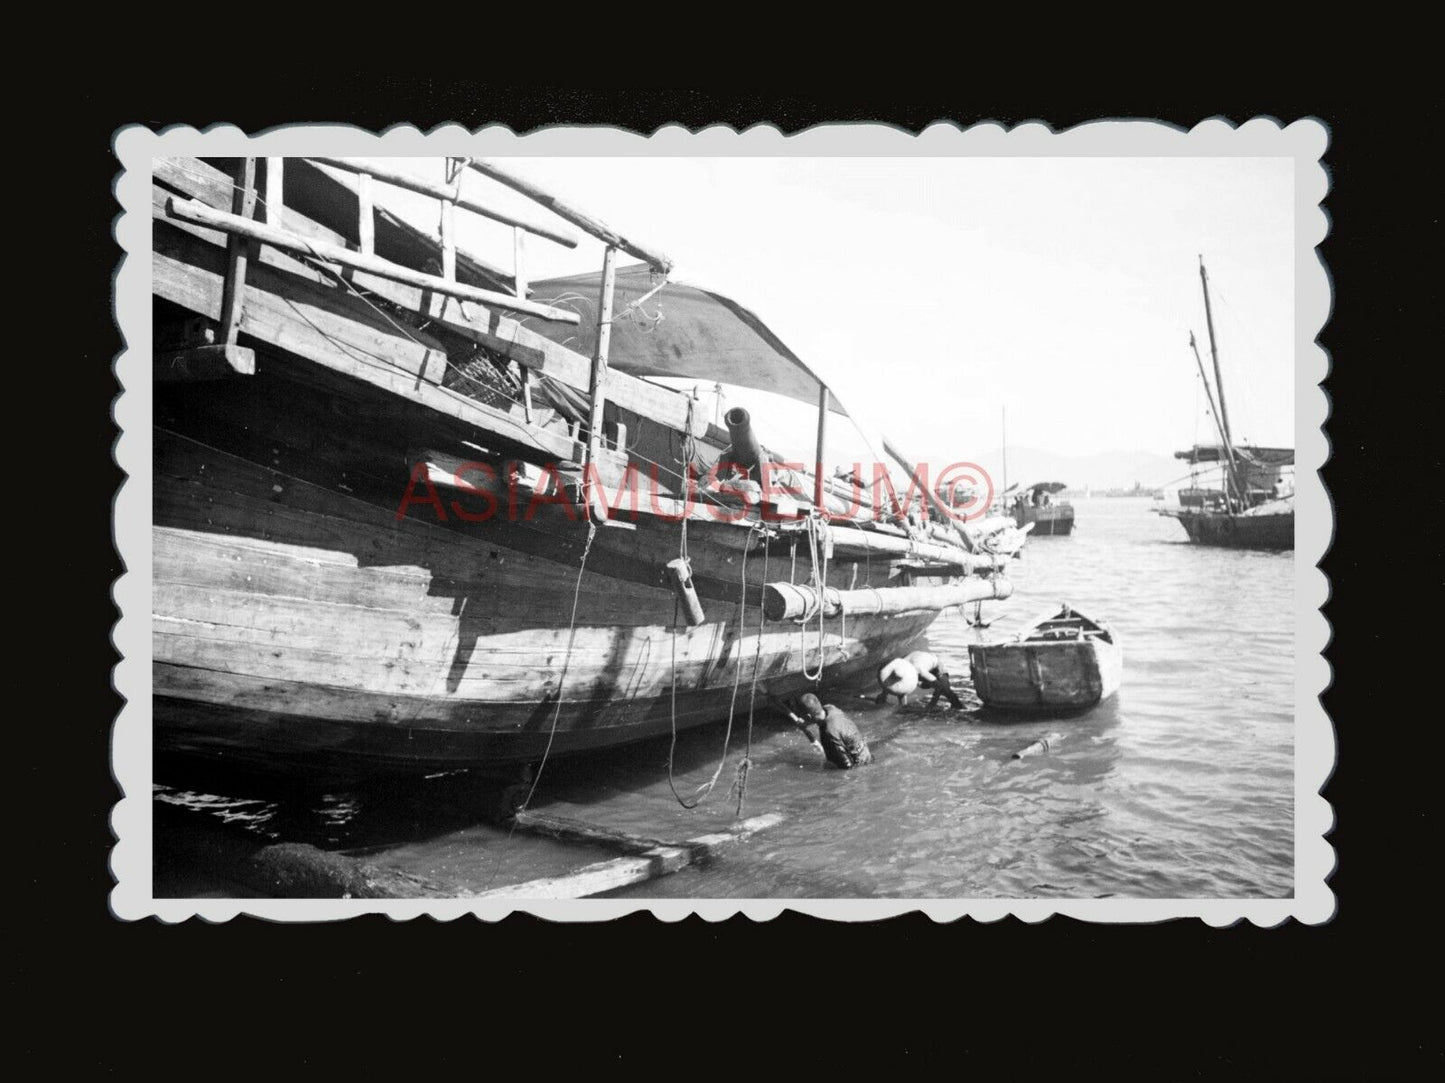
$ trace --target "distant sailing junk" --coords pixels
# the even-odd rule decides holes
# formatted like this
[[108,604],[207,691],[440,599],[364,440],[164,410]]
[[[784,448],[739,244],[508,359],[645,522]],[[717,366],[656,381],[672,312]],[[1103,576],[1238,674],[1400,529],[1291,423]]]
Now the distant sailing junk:
[[1001,427],[1002,490],[999,503],[1004,515],[1011,516],[1017,526],[1037,536],[1068,536],[1072,532],[1074,524],[1074,509],[1071,503],[1056,499],[1057,495],[1068,487],[1064,482],[1039,482],[1017,490],[1017,483],[1009,486],[1007,478],[1007,451],[1006,408],[1002,410]]
[[1057,499],[1057,494],[1068,488],[1064,482],[1040,482],[1026,487],[1011,496],[1005,495],[1009,511],[1020,528],[1032,523],[1031,535],[1036,536],[1068,536],[1073,530],[1075,517],[1073,505],[1067,501]]
[[[788,500],[742,506],[757,459],[773,460],[741,405],[727,411],[731,429],[712,423],[691,397],[641,377],[680,377],[784,394],[818,407],[817,459],[824,459],[827,416],[845,412],[820,379],[753,314],[725,297],[668,280],[672,261],[491,163],[471,161],[444,187],[380,163],[308,158],[237,159],[159,158],[153,163],[154,453],[153,557],[154,723],[158,750],[279,770],[346,776],[524,763],[628,742],[745,713],[754,697],[798,695],[823,679],[871,673],[880,661],[908,653],[944,608],[1009,596],[1007,539],[920,518],[918,505],[877,520],[818,464]],[[520,234],[571,247],[578,239],[563,226],[502,213],[461,190],[475,173],[516,190],[607,247],[603,272],[539,283],[523,267]],[[457,246],[459,213],[486,216],[516,231],[499,260],[484,260]],[[389,186],[441,201],[440,237],[429,236],[381,206]],[[642,263],[616,267],[619,250]]]
[[1284,550],[1294,549],[1294,493],[1292,479],[1284,475],[1285,467],[1294,467],[1294,449],[1259,447],[1236,443],[1232,437],[1213,322],[1207,274],[1201,257],[1200,273],[1215,380],[1212,389],[1193,333],[1189,339],[1219,439],[1218,445],[1198,445],[1175,454],[1195,467],[1208,463],[1216,466],[1222,484],[1217,488],[1202,487],[1197,481],[1179,492],[1179,507],[1157,509],[1159,514],[1178,519],[1192,543],[1243,549]]

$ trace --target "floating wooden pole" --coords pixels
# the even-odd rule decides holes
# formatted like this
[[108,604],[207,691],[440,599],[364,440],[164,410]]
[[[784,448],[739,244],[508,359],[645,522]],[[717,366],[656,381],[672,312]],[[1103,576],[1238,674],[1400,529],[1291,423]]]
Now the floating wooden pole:
[[473,898],[551,899],[582,898],[668,875],[710,855],[721,846],[744,839],[754,833],[782,822],[783,817],[777,814],[768,814],[739,822],[725,831],[698,837],[679,844],[663,844],[634,855],[589,865],[566,876],[540,879],[495,889],[467,896]]
[[622,853],[641,854],[655,849],[677,846],[674,842],[612,830],[567,817],[560,817],[524,809],[518,812],[514,818],[516,829],[568,842],[599,846],[616,850]]
[[674,262],[661,252],[626,238],[598,219],[566,203],[509,170],[491,161],[473,159],[468,162],[470,168],[519,192],[611,247],[619,249],[646,262],[663,274],[670,272]]
[[328,165],[352,173],[370,176],[389,184],[450,203],[486,218],[519,228],[569,248],[575,248],[579,242],[576,236],[493,209],[460,194],[459,185],[448,186],[408,174],[371,161],[353,159],[313,156],[310,160]]
[[1046,738],[1037,741],[1014,753],[1012,758],[1016,760],[1035,755],[1049,753],[1055,745],[1064,740],[1064,735],[1055,733]]
[[514,297],[509,294],[488,290],[410,269],[373,255],[357,252],[321,241],[315,241],[241,217],[215,210],[195,199],[182,200],[171,197],[166,202],[167,214],[175,218],[267,244],[281,249],[369,272],[387,278],[451,296],[534,315],[558,322],[576,325],[581,321],[578,313]]
[[[823,591],[824,616],[893,614],[904,612],[942,609],[989,599],[1005,599],[1012,594],[1012,582],[1000,576],[976,577],[955,585],[846,590],[828,588]],[[768,620],[807,620],[818,614],[819,591],[806,585],[777,582],[763,586],[763,611]]]

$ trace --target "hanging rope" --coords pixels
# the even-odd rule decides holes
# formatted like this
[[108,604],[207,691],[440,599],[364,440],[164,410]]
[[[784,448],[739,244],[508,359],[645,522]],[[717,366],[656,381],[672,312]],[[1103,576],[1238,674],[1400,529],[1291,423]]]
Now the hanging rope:
[[698,788],[691,801],[682,797],[675,786],[674,761],[677,737],[676,702],[677,668],[676,664],[677,610],[676,601],[672,645],[671,728],[671,741],[668,760],[668,781],[674,796],[682,807],[690,810],[696,808],[712,791],[720,777],[727,758],[735,714],[736,697],[740,687],[742,668],[742,644],[745,627],[747,577],[746,572],[748,554],[757,525],[750,524],[742,558],[742,578],[738,620],[738,660],[732,691],[722,753],[717,767],[709,781]]
[[817,595],[819,626],[819,658],[816,673],[809,671],[806,654],[806,629],[804,633],[804,649],[802,673],[806,680],[817,683],[821,680],[825,666],[826,654],[825,612],[826,596],[826,550],[820,553],[819,522],[815,515],[809,518],[807,531],[814,589]]
[[557,698],[548,739],[542,759],[534,776],[526,798],[522,803],[519,811],[524,811],[528,808],[546,765],[554,741],[563,700],[563,693],[572,655],[575,637],[577,611],[581,585],[587,560],[597,529],[595,524],[589,520],[587,538],[580,560],[569,623],[568,643],[557,689]]
[[[760,598],[757,643],[751,680],[747,725],[745,753],[738,767],[731,793],[736,797],[735,817],[740,818],[744,811],[748,776],[752,768],[751,753],[756,695],[758,682],[766,617]],[[769,547],[767,534],[763,531],[764,559],[762,582],[767,584],[769,571]]]

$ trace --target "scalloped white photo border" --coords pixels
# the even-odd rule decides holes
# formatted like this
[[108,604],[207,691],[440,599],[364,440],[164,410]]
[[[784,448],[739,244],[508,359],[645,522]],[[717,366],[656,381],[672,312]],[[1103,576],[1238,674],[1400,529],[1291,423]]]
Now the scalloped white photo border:
[[[1099,120],[1058,132],[1037,121],[1018,125],[934,123],[917,135],[884,124],[830,124],[787,135],[768,125],[739,131],[720,125],[693,132],[673,124],[646,135],[614,128],[555,127],[520,135],[498,125],[473,132],[452,124],[424,133],[408,125],[377,133],[342,125],[288,125],[250,136],[233,126],[120,129],[113,142],[120,169],[113,189],[121,209],[114,230],[123,255],[114,281],[114,313],[125,344],[115,363],[122,390],[113,407],[120,433],[114,456],[126,475],[114,504],[114,532],[125,570],[112,589],[120,615],[112,639],[122,659],[114,669],[114,682],[125,701],[112,732],[112,769],[122,795],[112,810],[111,909],[116,918],[224,921],[241,914],[286,921],[330,920],[377,912],[400,919],[425,915],[448,920],[469,914],[493,921],[520,910],[551,920],[601,921],[644,910],[667,922],[695,914],[713,922],[740,913],[765,921],[788,909],[833,920],[874,920],[920,910],[938,922],[967,916],[987,923],[1011,915],[1033,924],[1057,914],[1100,922],[1152,922],[1194,916],[1216,927],[1245,920],[1271,927],[1291,918],[1314,925],[1332,918],[1336,899],[1327,882],[1334,868],[1333,810],[1320,794],[1333,769],[1336,750],[1333,728],[1318,699],[1331,681],[1322,653],[1331,633],[1320,609],[1330,594],[1327,578],[1317,567],[1333,537],[1333,508],[1318,473],[1329,455],[1323,428],[1330,406],[1320,384],[1329,370],[1328,354],[1316,341],[1331,312],[1331,282],[1317,250],[1330,224],[1323,207],[1330,180],[1322,161],[1330,136],[1322,121],[1255,118],[1238,125],[1211,118],[1188,131],[1153,120]],[[160,156],[305,156],[318,154],[365,157],[446,156],[751,156],[1284,157],[1295,162],[1296,581],[1294,895],[1283,899],[726,899],[438,900],[155,899],[152,884],[152,568],[151,159]]]

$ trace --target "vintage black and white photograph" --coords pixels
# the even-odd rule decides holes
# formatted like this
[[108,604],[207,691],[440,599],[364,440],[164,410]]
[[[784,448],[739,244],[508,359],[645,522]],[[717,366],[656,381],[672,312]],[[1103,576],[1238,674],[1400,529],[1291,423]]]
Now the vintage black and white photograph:
[[539,914],[587,921],[631,912],[869,917],[921,909],[938,917],[1071,914],[1096,920],[1325,921],[1332,909],[1325,781],[1335,746],[1320,705],[1330,507],[1320,483],[1328,280],[1314,249],[1326,231],[1323,125],[1259,120],[1176,129],[1139,120],[1074,128],[937,125],[918,135],[868,124],[802,132],[437,129],[126,130],[118,138],[120,380],[118,461],[129,475],[116,504],[121,713],[115,733],[117,914],[162,917]]

